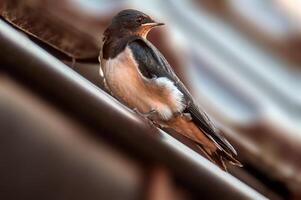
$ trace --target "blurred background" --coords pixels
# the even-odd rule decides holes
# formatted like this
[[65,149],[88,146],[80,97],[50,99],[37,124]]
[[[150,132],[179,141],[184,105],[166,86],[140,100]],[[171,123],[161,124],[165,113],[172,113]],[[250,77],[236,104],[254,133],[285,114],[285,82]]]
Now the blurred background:
[[[82,83],[86,79],[93,83],[87,90],[91,92],[95,86],[103,88],[102,81],[98,72],[99,68],[98,57],[102,40],[102,33],[114,15],[122,9],[133,8],[145,12],[166,26],[151,31],[149,38],[161,51],[196,98],[197,102],[208,114],[237,150],[244,167],[228,169],[230,174],[269,199],[301,199],[301,2],[297,0],[247,0],[243,1],[233,0],[164,0],[11,0],[0,1],[1,22],[0,27],[1,44],[0,107],[0,193],[1,199],[206,199],[212,199],[208,193],[221,190],[204,178],[202,187],[191,179],[184,181],[180,178],[185,170],[189,171],[195,168],[180,168],[173,159],[168,160],[160,150],[148,145],[131,134],[131,130],[145,130],[135,129],[124,118],[120,122],[118,116],[127,116],[126,111],[115,109],[119,104],[111,98],[104,96],[103,112],[97,112],[96,94],[84,95],[79,91],[86,87]],[[38,60],[47,66],[54,65],[61,76],[46,72],[44,67],[37,68]],[[177,140],[170,145],[178,145],[178,141],[193,149],[192,145],[175,133],[170,134]],[[33,42],[39,46],[37,50],[27,53],[17,50],[31,47]],[[85,78],[77,80],[77,87],[66,81],[79,75]],[[155,138],[154,143],[170,137],[160,132],[161,136]],[[129,135],[127,139],[119,140],[122,131]],[[219,179],[226,175],[221,172],[212,172]],[[191,152],[183,158],[189,160],[195,155]],[[160,159],[170,164],[161,164]],[[154,159],[158,153],[162,158]],[[227,200],[228,194],[221,194]],[[220,171],[214,166],[212,171]],[[106,106],[115,108],[106,110]],[[65,64],[57,63],[58,59]],[[50,59],[48,54],[55,57]],[[134,147],[136,142],[139,147]]]

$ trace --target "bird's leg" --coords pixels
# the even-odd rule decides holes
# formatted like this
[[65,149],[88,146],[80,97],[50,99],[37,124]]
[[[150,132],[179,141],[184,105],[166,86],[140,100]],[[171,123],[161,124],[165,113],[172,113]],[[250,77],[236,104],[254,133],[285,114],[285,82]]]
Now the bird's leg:
[[147,118],[151,120],[151,121],[155,121],[156,118],[157,120],[158,112],[154,109],[151,110],[147,113],[145,114]]
[[155,119],[156,115],[157,115],[157,111],[154,109],[153,109],[146,113],[142,113],[136,108],[134,108],[133,111],[139,115],[143,117],[151,120]]
[[158,112],[154,109],[153,109],[146,113],[142,113],[136,108],[134,108],[133,111],[144,118],[148,120],[151,124],[151,125],[155,125],[157,126],[158,124],[156,122]]

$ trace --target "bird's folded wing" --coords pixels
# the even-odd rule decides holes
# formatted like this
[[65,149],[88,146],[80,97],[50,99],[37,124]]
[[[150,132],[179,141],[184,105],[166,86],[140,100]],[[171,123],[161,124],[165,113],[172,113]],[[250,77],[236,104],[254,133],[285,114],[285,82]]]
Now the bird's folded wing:
[[215,127],[206,114],[195,104],[192,96],[188,90],[184,85],[179,79],[163,55],[149,42],[140,37],[136,37],[129,41],[128,45],[132,51],[133,55],[138,63],[139,69],[143,76],[147,78],[165,77],[171,80],[183,94],[185,98],[186,105],[186,109],[183,111],[191,114],[193,120],[206,135],[210,139],[215,143],[220,150],[222,150],[231,155],[237,155],[236,151],[231,145]]

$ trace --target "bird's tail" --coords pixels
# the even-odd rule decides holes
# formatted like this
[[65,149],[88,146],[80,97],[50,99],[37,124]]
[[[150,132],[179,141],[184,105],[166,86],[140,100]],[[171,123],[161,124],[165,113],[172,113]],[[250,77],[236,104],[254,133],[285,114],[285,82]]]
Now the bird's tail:
[[192,121],[188,120],[181,116],[178,117],[165,123],[166,126],[185,136],[195,142],[196,144],[208,159],[219,166],[222,169],[226,171],[227,169],[226,164],[224,164],[228,162],[231,164],[238,166],[242,166],[242,165],[239,161],[234,158],[235,155],[230,154],[230,152],[227,152],[221,148],[220,148],[202,132],[202,130],[195,124]]
[[213,151],[208,148],[205,147],[199,144],[198,145],[198,146],[200,149],[209,160],[219,166],[222,170],[227,171],[227,167],[226,164],[227,162],[235,166],[242,167],[243,165],[236,159],[231,155],[224,151],[218,149],[218,150]]

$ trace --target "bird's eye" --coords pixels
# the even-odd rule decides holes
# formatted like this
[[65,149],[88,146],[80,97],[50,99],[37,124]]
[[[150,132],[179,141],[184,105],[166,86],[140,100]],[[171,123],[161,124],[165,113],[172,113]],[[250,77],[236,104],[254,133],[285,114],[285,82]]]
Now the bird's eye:
[[137,23],[141,23],[143,20],[141,17],[136,20]]

